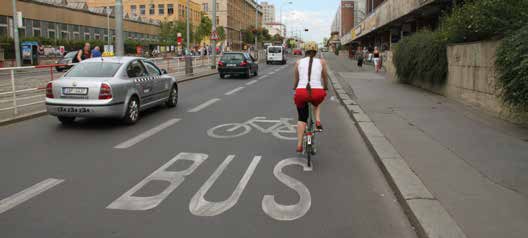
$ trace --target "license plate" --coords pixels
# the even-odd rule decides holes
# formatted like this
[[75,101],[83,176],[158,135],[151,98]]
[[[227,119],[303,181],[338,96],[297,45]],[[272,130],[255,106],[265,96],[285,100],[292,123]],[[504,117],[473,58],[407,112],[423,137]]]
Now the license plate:
[[67,87],[69,88],[63,88],[63,94],[66,95],[86,95],[88,92],[88,88],[71,88]]
[[90,110],[89,108],[77,107],[58,107],[57,110],[59,112],[76,113],[86,113],[90,112]]
[[236,67],[236,64],[227,64],[227,67]]

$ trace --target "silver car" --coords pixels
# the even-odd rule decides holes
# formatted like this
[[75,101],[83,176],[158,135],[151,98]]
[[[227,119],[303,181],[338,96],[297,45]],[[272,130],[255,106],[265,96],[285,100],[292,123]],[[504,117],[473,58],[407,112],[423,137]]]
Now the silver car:
[[128,124],[134,124],[139,118],[139,111],[165,103],[168,107],[175,107],[178,100],[178,86],[175,78],[167,75],[166,71],[159,68],[151,61],[145,58],[133,57],[106,57],[86,60],[73,67],[70,71],[58,79],[48,83],[46,89],[46,105],[48,113],[57,117],[64,124],[73,123],[76,117],[87,118],[119,118]]

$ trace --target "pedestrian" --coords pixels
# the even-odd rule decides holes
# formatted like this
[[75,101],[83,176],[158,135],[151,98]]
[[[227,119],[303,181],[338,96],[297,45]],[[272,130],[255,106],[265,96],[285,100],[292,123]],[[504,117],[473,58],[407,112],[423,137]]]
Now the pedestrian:
[[380,71],[381,67],[381,62],[380,53],[378,47],[376,47],[374,48],[373,57],[374,62],[376,73],[378,73]]
[[363,63],[364,59],[363,53],[362,51],[362,47],[358,47],[357,53],[358,51],[357,58],[357,66],[361,68],[362,68]]
[[83,48],[79,50],[77,55],[72,61],[72,63],[79,63],[84,60],[87,59],[91,58],[91,50],[90,43],[86,42]]
[[99,46],[95,46],[93,50],[91,52],[91,57],[94,58],[101,57],[102,55],[100,49],[100,47]]

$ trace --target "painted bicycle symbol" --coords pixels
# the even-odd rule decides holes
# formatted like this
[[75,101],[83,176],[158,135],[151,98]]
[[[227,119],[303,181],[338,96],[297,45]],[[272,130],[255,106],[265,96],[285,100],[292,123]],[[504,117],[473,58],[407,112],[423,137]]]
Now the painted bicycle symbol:
[[[207,131],[207,133],[210,137],[217,138],[225,139],[239,137],[247,134],[254,128],[261,132],[266,134],[270,134],[280,139],[285,140],[296,140],[296,125],[289,122],[292,118],[281,118],[278,120],[267,120],[266,117],[255,117],[243,123],[232,123],[220,125],[212,128]],[[265,127],[264,124],[272,126]]]

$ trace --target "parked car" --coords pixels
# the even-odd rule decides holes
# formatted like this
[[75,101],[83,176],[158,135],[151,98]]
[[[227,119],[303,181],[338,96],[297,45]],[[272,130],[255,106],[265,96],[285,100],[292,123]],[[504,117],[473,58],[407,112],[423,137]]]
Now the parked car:
[[72,51],[67,53],[66,53],[63,58],[58,60],[56,63],[56,64],[60,64],[62,66],[57,66],[55,67],[58,72],[62,72],[62,71],[70,69],[72,66],[73,59],[75,58],[78,52],[79,51]]
[[293,52],[294,55],[302,55],[302,49],[294,49]]
[[278,62],[281,64],[286,64],[287,61],[284,47],[280,46],[271,46],[267,48],[267,60],[266,58],[267,64],[271,64],[277,62]]
[[55,116],[64,124],[73,123],[76,117],[87,118],[119,118],[128,124],[135,124],[139,118],[140,111],[161,104],[165,104],[169,107],[175,107],[178,99],[178,86],[175,78],[170,76],[151,61],[138,57],[106,57],[104,58],[95,58],[86,60],[74,66],[60,78],[48,83],[46,87],[46,107],[49,114]]
[[251,75],[258,76],[258,64],[250,54],[242,52],[225,52],[221,58],[218,63],[218,70],[219,74],[222,79],[227,75],[234,76],[242,76],[250,79]]

